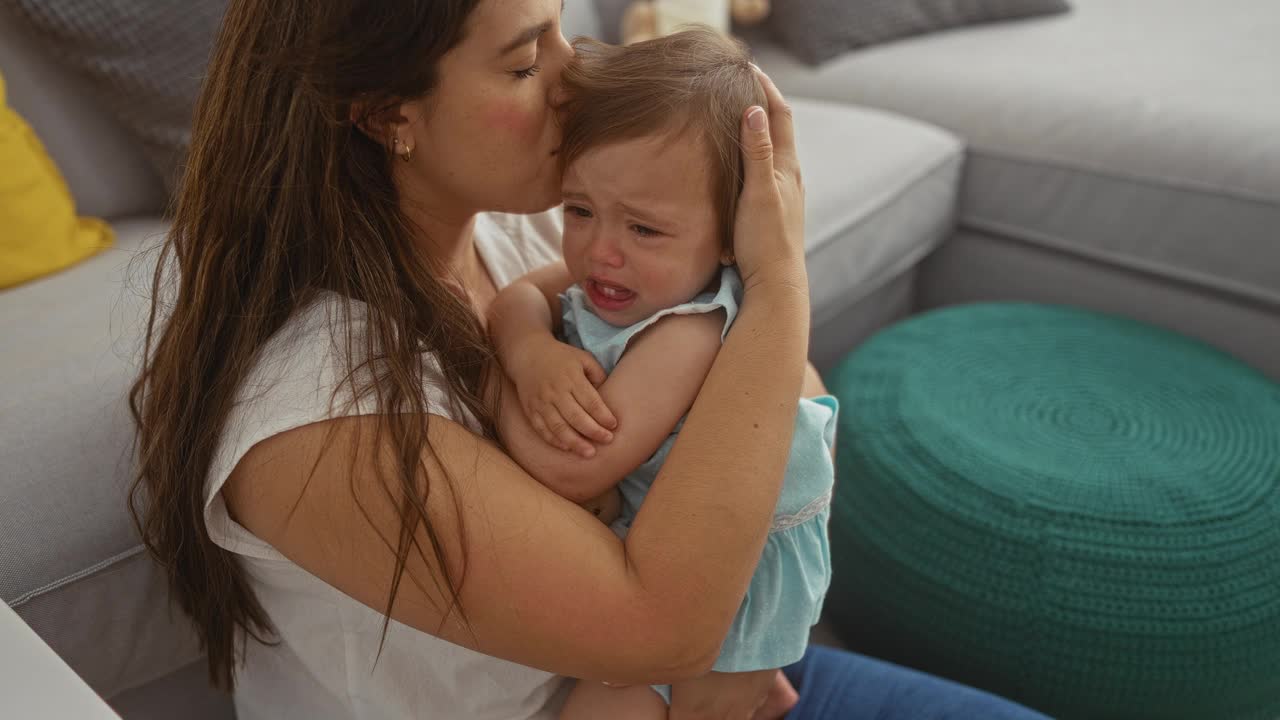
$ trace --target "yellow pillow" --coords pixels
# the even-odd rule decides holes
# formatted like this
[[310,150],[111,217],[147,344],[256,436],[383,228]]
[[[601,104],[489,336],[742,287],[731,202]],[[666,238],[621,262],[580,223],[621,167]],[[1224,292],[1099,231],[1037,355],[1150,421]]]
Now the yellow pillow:
[[113,232],[104,222],[90,218],[78,218],[70,192],[58,169],[31,128],[7,105],[4,80],[0,74],[0,288],[8,287],[61,269],[108,247],[113,239]]

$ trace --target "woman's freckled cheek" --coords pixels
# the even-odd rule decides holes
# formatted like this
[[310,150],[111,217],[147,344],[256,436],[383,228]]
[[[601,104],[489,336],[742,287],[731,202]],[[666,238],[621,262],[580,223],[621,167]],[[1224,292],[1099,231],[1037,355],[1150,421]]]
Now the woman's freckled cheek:
[[486,108],[484,115],[486,125],[496,131],[524,139],[537,138],[541,130],[539,114],[531,112],[527,109],[515,104],[506,102],[496,102]]

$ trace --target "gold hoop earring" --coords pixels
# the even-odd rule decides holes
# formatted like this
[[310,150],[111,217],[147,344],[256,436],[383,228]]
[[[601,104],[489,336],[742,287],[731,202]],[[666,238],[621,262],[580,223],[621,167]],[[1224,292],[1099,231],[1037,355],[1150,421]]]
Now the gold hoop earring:
[[[393,153],[399,155],[404,162],[410,162],[413,154],[413,149],[403,142],[396,136],[393,140]],[[396,150],[398,148],[403,145],[405,150],[401,153]]]

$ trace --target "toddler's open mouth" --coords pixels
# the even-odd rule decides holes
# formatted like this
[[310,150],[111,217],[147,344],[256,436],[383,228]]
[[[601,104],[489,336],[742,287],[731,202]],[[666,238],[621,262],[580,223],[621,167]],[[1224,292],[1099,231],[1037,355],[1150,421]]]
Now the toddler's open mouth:
[[595,278],[589,278],[584,282],[584,287],[593,305],[599,310],[616,312],[625,309],[634,301],[636,294],[632,291],[619,285],[602,281]]

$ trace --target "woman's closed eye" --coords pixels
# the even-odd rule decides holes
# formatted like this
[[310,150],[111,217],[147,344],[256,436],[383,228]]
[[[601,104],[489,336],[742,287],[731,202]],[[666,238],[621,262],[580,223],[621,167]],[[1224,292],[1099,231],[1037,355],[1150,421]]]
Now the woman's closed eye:
[[528,79],[539,73],[541,69],[540,65],[535,64],[523,69],[512,71],[512,75],[519,79]]

